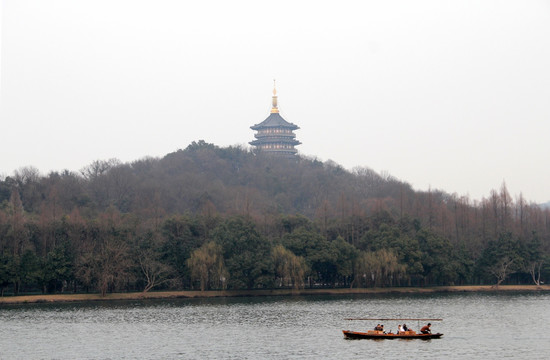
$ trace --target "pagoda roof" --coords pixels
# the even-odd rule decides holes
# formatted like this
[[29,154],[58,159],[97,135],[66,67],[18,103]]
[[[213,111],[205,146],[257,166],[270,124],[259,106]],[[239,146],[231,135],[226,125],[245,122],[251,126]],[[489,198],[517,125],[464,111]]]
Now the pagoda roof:
[[256,130],[263,128],[270,127],[280,127],[289,128],[293,130],[300,129],[297,125],[288,122],[277,112],[272,112],[264,121],[260,123],[250,127],[251,129]]

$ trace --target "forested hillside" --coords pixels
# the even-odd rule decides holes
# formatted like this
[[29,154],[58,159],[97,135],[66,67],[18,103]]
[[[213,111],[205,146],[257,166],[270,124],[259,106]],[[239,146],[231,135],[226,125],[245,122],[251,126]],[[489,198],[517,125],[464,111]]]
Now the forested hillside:
[[78,172],[53,172],[44,176],[31,167],[21,169],[0,181],[0,285],[2,293],[79,291],[83,292],[140,291],[154,289],[251,289],[255,288],[343,286],[349,287],[445,285],[450,284],[538,283],[550,276],[550,209],[528,203],[521,195],[511,197],[504,184],[481,201],[440,191],[418,192],[405,182],[366,168],[347,170],[335,163],[300,157],[285,159],[264,156],[239,147],[222,148],[200,141],[162,158],[146,158],[128,164],[116,160],[96,161]]

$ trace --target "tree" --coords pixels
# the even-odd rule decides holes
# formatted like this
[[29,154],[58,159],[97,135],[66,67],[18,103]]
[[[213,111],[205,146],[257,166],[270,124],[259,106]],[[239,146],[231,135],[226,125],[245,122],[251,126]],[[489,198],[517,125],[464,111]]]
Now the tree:
[[199,279],[201,292],[211,288],[225,288],[228,276],[225,266],[222,254],[222,249],[220,245],[210,241],[202,246],[198,249],[194,250],[187,262],[189,268],[191,273],[191,279]]
[[310,270],[310,286],[315,282],[324,285],[329,285],[334,286],[337,276],[337,253],[333,245],[328,241],[318,232],[312,229],[307,229],[300,227],[291,233],[283,236],[282,244],[293,253],[304,258],[306,262],[307,266]]
[[164,221],[161,230],[163,240],[161,247],[161,258],[162,262],[171,266],[177,272],[179,279],[187,279],[191,277],[187,266],[187,261],[190,257],[192,252],[203,244],[202,235],[199,230],[200,226],[195,219],[188,216],[174,216]]
[[[115,160],[97,161],[82,170],[82,176],[69,171],[53,172],[44,177],[33,167],[18,169],[11,178],[0,175],[0,283],[12,285],[14,292],[37,285],[46,290],[63,290],[66,283],[90,289],[113,291],[117,288],[148,290],[157,286],[190,288],[192,280],[197,287],[201,277],[191,273],[189,258],[207,242],[213,241],[220,246],[230,288],[265,288],[277,283],[296,284],[302,270],[308,284],[319,286],[372,286],[502,282],[508,281],[541,283],[550,273],[550,209],[510,196],[505,184],[479,201],[434,190],[415,192],[411,186],[389,175],[359,168],[350,172],[334,162],[299,156],[283,159],[255,154],[243,147],[224,148],[198,141],[161,159],[148,158],[129,164]],[[273,248],[279,243],[287,250],[274,257]],[[391,270],[393,260],[392,253],[402,270]],[[377,262],[384,254],[389,256],[383,264]],[[150,233],[155,242],[144,244]],[[205,288],[217,286],[211,278]],[[66,253],[59,248],[63,243],[68,247]],[[73,265],[72,275],[64,270]],[[365,269],[375,269],[368,277]]]
[[93,180],[107,173],[111,169],[116,166],[120,165],[122,163],[117,159],[113,158],[108,160],[95,160],[89,165],[81,169],[80,171],[84,178],[88,180]]
[[19,281],[17,273],[17,269],[19,265],[16,257],[11,254],[5,253],[4,254],[0,253],[0,284],[1,296],[3,296],[5,288],[12,283],[14,286],[14,293],[17,294],[17,285]]
[[381,249],[374,252],[362,252],[358,258],[355,267],[356,278],[352,284],[367,286],[369,283],[373,286],[393,286],[395,280],[406,273],[406,266],[400,263],[397,256],[392,250],[386,249]]
[[296,256],[282,245],[277,245],[272,250],[272,255],[275,273],[279,281],[279,286],[286,286],[284,285],[292,286],[296,289],[304,288],[304,279],[307,272],[307,266],[304,258]]
[[162,254],[161,252],[163,239],[155,232],[147,232],[139,241],[138,248],[135,256],[137,257],[141,273],[145,279],[144,293],[160,285],[174,281],[175,270],[170,265],[166,264],[162,261]]
[[541,270],[543,265],[545,261],[542,251],[542,244],[536,232],[533,231],[531,241],[527,245],[525,257],[525,268],[529,273],[535,285],[540,286],[541,280]]
[[[25,251],[21,257],[20,266],[20,278],[22,285],[27,284],[33,285],[35,284],[44,285],[44,278],[45,274],[43,261],[37,256],[35,252],[29,249]],[[43,288],[43,292],[45,292],[44,287]]]
[[37,168],[31,166],[25,167],[19,169],[14,172],[14,178],[17,184],[18,191],[20,194],[25,210],[31,212],[39,209],[39,205],[43,194],[40,182],[40,174]]
[[146,284],[143,290],[144,293],[147,292],[155,287],[172,280],[170,279],[173,272],[170,266],[166,265],[159,261],[153,251],[149,250],[145,251],[141,252],[138,259],[141,271],[146,280]]
[[58,285],[61,285],[61,292],[63,292],[68,281],[72,280],[73,276],[73,262],[67,242],[57,246],[51,251],[48,253],[45,264],[44,271],[44,282],[50,285],[55,292],[57,289]]
[[129,250],[126,244],[119,240],[110,238],[112,239],[105,239],[100,245],[96,255],[97,259],[94,263],[97,276],[98,284],[101,294],[104,297],[109,288],[113,288],[127,277],[130,266],[129,262],[128,253]]
[[538,261],[534,261],[528,264],[528,268],[527,269],[535,285],[540,286],[541,284],[541,270],[544,263],[543,259]]
[[467,250],[463,241],[462,243],[457,246],[453,253],[455,258],[456,266],[454,277],[458,283],[456,284],[463,285],[466,283],[471,283],[473,278],[474,272],[474,260],[471,254]]
[[437,235],[431,231],[424,229],[417,233],[417,237],[419,242],[422,253],[422,257],[421,261],[424,272],[424,279],[430,280],[437,284],[446,284],[454,281],[454,278],[457,274],[457,266],[452,255],[452,247],[449,241],[442,237]]
[[497,241],[491,241],[482,253],[478,263],[478,272],[480,275],[489,274],[496,278],[496,288],[511,274],[521,269],[524,261],[524,250],[521,244],[518,240],[513,238],[513,236],[509,231],[500,235]]
[[119,215],[116,210],[111,213],[102,214],[100,223],[89,228],[89,236],[84,243],[81,243],[80,254],[77,260],[77,277],[86,286],[94,286],[100,291],[102,296],[106,295],[107,291],[113,291],[118,286],[126,283],[132,278],[133,274],[131,270],[135,268],[135,263],[131,257],[130,247],[128,241],[134,236],[129,229],[124,229],[122,224],[119,219]]
[[216,243],[221,245],[225,262],[229,276],[228,286],[232,288],[246,288],[250,289],[260,287],[266,287],[271,286],[273,280],[273,276],[269,244],[260,235],[252,222],[241,217],[233,217],[220,224],[215,230],[213,235]]
[[25,220],[24,211],[19,192],[16,188],[12,188],[8,210],[10,225],[8,234],[9,243],[13,256],[17,257],[20,256],[26,239],[24,226],[25,224]]
[[395,223],[387,215],[380,217],[383,212],[374,218],[376,227],[368,232],[362,240],[363,248],[373,251],[384,249],[391,250],[391,252],[397,256],[399,263],[405,266],[405,273],[400,275],[405,275],[409,285],[414,281],[418,283],[424,278],[424,269],[422,261],[422,251],[420,247],[419,240],[415,233],[419,231],[421,227],[419,222],[406,217],[400,220],[399,223]]
[[[116,182],[117,178],[116,174],[110,178],[108,176],[109,172],[122,164],[118,159],[111,159],[106,161],[100,160],[95,161],[81,170],[82,174],[87,181],[88,185],[88,190],[92,199],[93,199],[98,206],[105,208],[112,205],[111,201],[121,200],[119,194],[113,194],[114,189],[117,187]],[[124,180],[120,182],[124,185]]]
[[342,237],[338,237],[335,241],[332,242],[332,246],[336,255],[336,260],[335,258],[337,276],[343,279],[343,284],[346,285],[351,282],[351,278],[354,273],[354,263],[358,255],[358,250],[352,245],[345,241]]
[[488,269],[491,274],[497,278],[497,282],[495,286],[497,288],[513,271],[514,259],[508,256],[504,256],[491,266]]

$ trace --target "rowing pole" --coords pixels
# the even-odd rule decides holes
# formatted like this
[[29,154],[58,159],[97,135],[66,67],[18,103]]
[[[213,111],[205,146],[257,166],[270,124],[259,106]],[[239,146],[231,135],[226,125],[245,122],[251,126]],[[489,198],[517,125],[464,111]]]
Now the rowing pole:
[[391,321],[399,321],[403,320],[410,321],[443,321],[443,319],[433,319],[428,318],[424,319],[420,318],[346,318],[343,320],[372,320]]

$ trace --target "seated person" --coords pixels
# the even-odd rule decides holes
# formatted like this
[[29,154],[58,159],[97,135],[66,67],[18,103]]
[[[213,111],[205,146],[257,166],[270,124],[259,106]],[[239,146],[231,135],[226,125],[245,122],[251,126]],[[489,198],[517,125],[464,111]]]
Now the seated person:
[[405,331],[402,325],[398,325],[398,334]]

